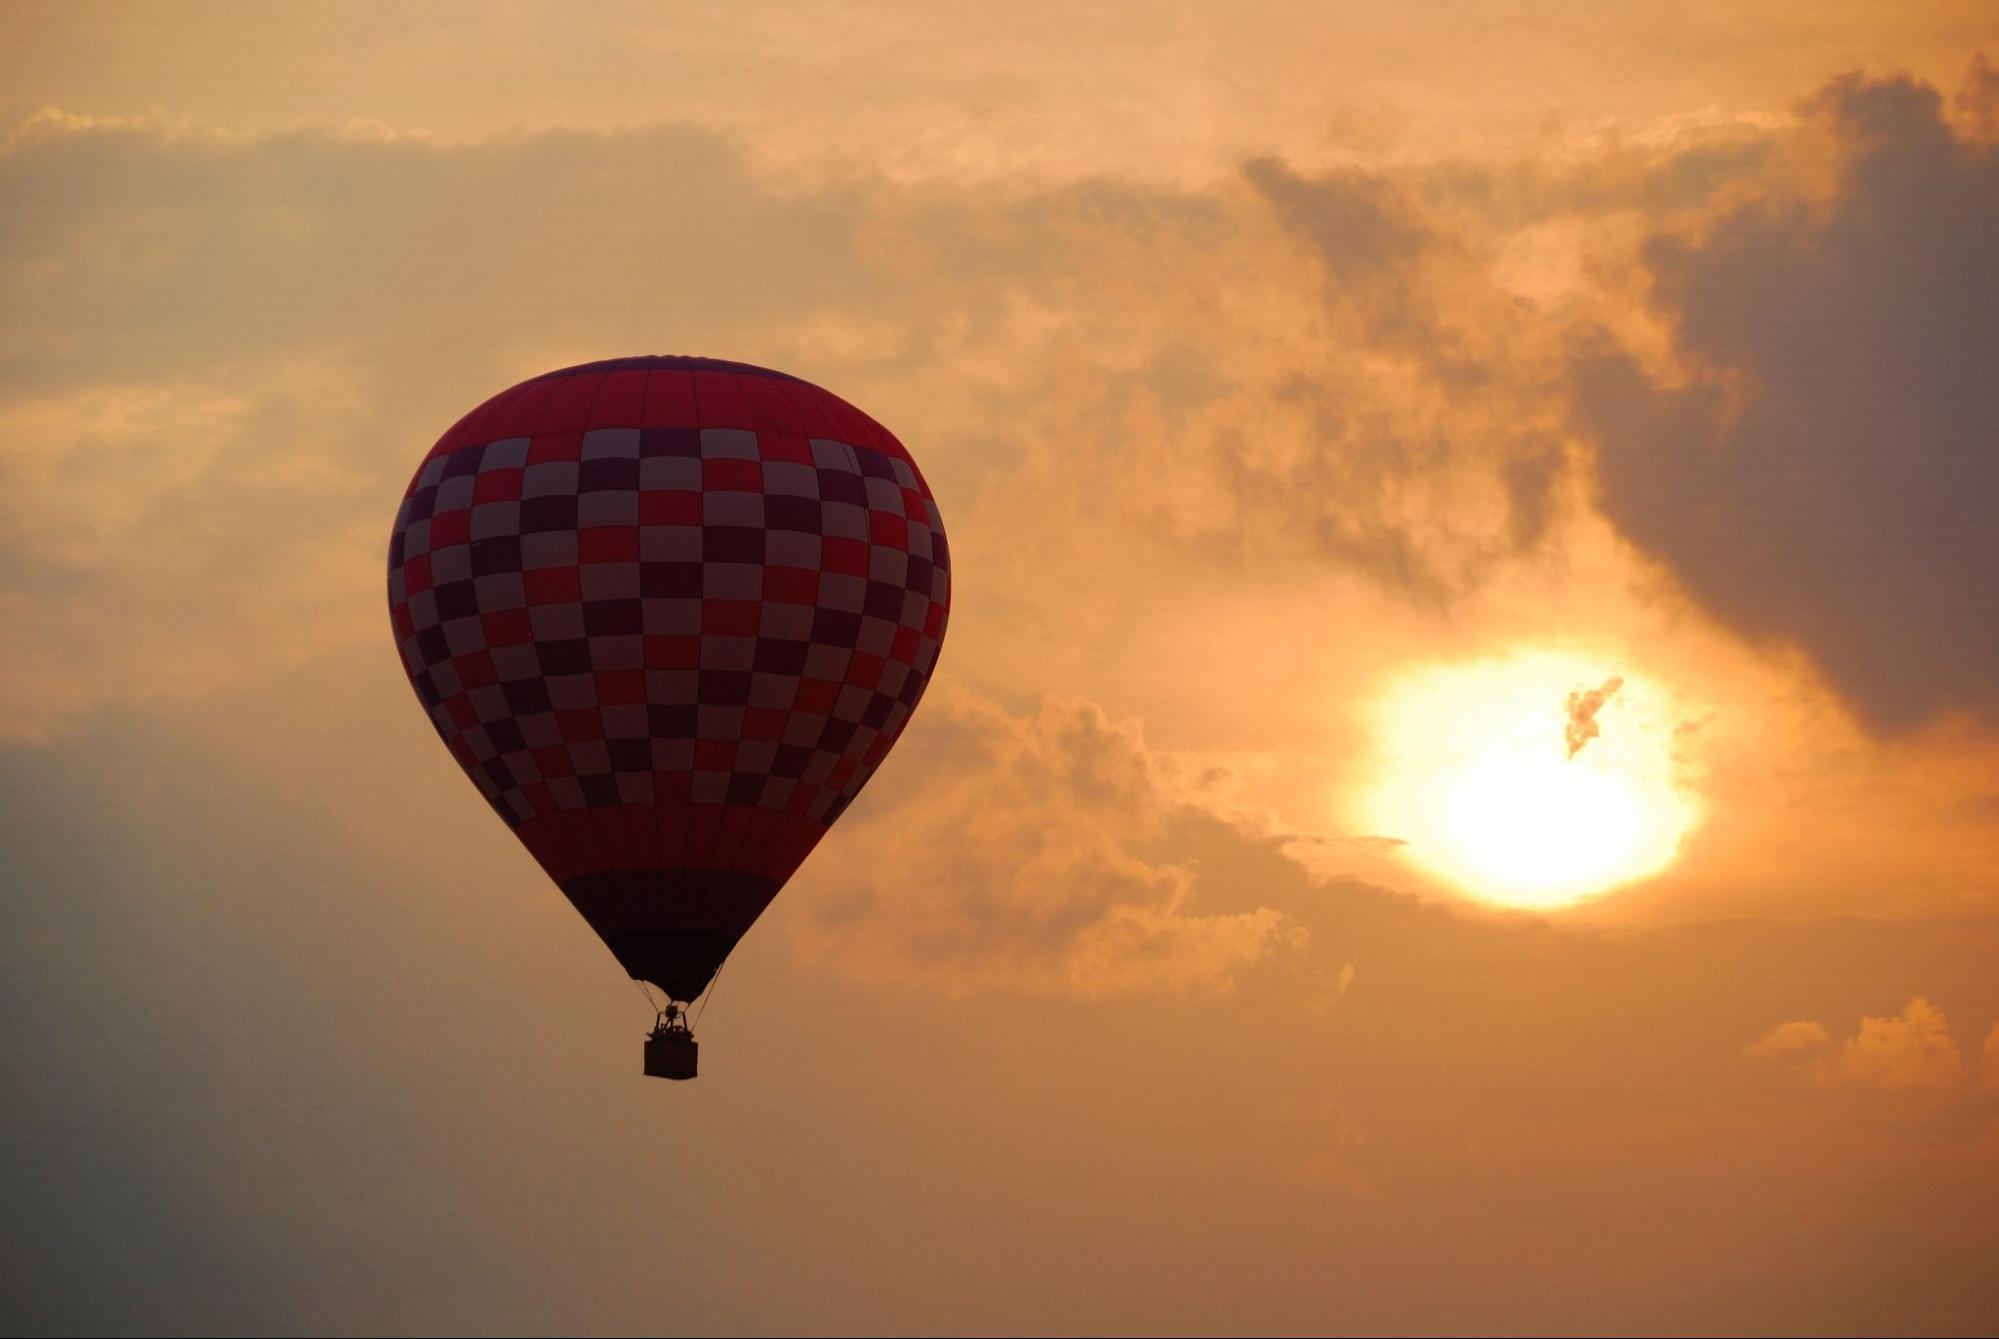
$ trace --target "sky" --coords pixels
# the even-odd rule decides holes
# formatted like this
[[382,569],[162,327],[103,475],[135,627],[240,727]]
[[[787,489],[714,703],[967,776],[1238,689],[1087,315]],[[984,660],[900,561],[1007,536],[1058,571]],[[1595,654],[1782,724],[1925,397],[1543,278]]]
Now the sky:
[[[0,13],[0,1326],[9,1332],[423,1333],[1990,1333],[1999,1322],[1999,399],[1999,15],[1981,3],[1420,4],[15,4]],[[652,351],[782,367],[887,423],[922,465],[953,542],[954,610],[936,680],[893,756],[733,956],[700,1021],[703,1077],[664,1085],[638,1073],[649,1007],[439,747],[399,670],[382,595],[384,543],[408,477],[435,437],[486,395],[551,367]]]

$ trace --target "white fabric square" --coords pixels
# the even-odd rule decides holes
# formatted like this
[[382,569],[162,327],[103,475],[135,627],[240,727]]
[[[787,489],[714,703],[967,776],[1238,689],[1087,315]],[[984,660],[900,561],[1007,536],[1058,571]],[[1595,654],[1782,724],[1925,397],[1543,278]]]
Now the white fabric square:
[[539,768],[532,753],[526,749],[519,749],[502,754],[502,759],[516,787],[525,786],[541,779]]
[[649,717],[645,704],[624,704],[600,707],[599,712],[607,739],[626,740],[649,738]]
[[827,536],[865,540],[869,538],[870,531],[867,510],[858,504],[828,501],[820,503],[822,533]]
[[608,748],[603,740],[570,742],[565,748],[572,767],[578,776],[606,775],[611,772]]
[[898,625],[872,616],[863,616],[855,645],[856,650],[877,656],[886,656],[890,651]]
[[512,499],[482,503],[472,508],[470,516],[470,537],[475,540],[515,535],[519,533],[520,504]]
[[639,517],[639,493],[634,489],[604,489],[579,494],[577,501],[578,528],[587,528],[625,525],[637,526]]
[[560,603],[530,607],[530,621],[534,637],[539,641],[544,641],[580,638],[586,635],[582,607],[577,603]]
[[579,467],[576,461],[546,461],[526,466],[523,477],[522,498],[573,495],[578,487]]
[[766,494],[818,498],[818,472],[813,466],[791,461],[765,461],[763,467],[764,490]]
[[462,737],[466,746],[476,760],[482,763],[488,761],[497,756],[498,751],[481,725],[476,724],[464,731]]
[[702,637],[700,665],[702,669],[747,672],[753,667],[756,638],[707,634]]
[[553,747],[562,743],[556,718],[549,712],[535,712],[516,717],[515,723],[521,732],[523,739],[530,748],[544,748]]
[[647,670],[646,675],[647,696],[649,703],[666,706],[682,706],[695,704],[698,694],[698,671],[689,670]]
[[457,475],[439,483],[435,496],[433,515],[469,508],[475,487],[476,475]]
[[692,770],[695,750],[694,741],[690,738],[653,738],[652,743],[653,765],[656,771],[671,772],[684,772]]
[[814,462],[819,468],[839,469],[852,473],[858,473],[858,466],[852,450],[846,444],[832,439],[814,438],[809,441]]
[[442,630],[448,647],[452,655],[463,655],[483,649],[486,643],[483,626],[479,618],[475,615],[451,620],[445,623]]
[[501,683],[514,682],[538,677],[540,673],[537,652],[531,643],[493,647],[489,653]]
[[726,428],[703,428],[699,434],[703,458],[721,458],[758,459],[760,454],[755,433],[749,430]]
[[554,567],[570,567],[578,564],[578,537],[572,529],[523,534],[520,539],[523,570],[535,570]]
[[704,705],[697,708],[697,722],[696,735],[697,739],[733,739],[740,736],[744,708],[727,706]]
[[734,761],[734,770],[740,772],[767,772],[774,758],[777,746],[774,742],[757,740],[744,740],[739,744]]
[[782,674],[754,673],[751,681],[748,704],[758,707],[783,710],[790,707],[795,699],[798,683],[795,676]]
[[584,432],[581,443],[581,458],[586,459],[615,458],[638,459],[640,448],[640,431],[635,428],[599,428]]
[[643,491],[699,491],[702,487],[701,461],[697,458],[684,456],[654,456],[641,459],[639,469],[639,485]]
[[759,633],[765,637],[804,641],[809,638],[816,610],[811,606],[771,602],[762,605],[760,610]]
[[481,457],[481,473],[488,470],[520,467],[524,465],[532,440],[527,437],[514,437],[494,441],[486,446]]
[[761,527],[764,523],[763,496],[759,493],[736,491],[710,491],[703,495],[703,522],[709,526],[728,526]]
[[868,476],[865,481],[868,506],[872,510],[888,512],[898,516],[904,516],[903,490],[894,480]]
[[638,599],[640,592],[640,568],[637,562],[587,563],[579,568],[583,600]]
[[593,636],[588,639],[591,665],[595,671],[609,671],[643,669],[644,665],[643,638],[636,633],[610,636]]
[[475,600],[482,613],[523,608],[526,604],[523,575],[518,572],[502,572],[474,578]]
[[768,565],[815,569],[820,565],[822,548],[819,534],[784,530],[769,530],[764,535],[765,560]]
[[544,680],[551,704],[558,710],[578,710],[597,706],[597,699],[594,676],[589,673],[550,676]]
[[859,613],[864,607],[866,586],[865,578],[846,573],[824,572],[820,575],[818,607],[834,611]]
[[694,598],[671,599],[659,598],[646,598],[641,603],[641,626],[645,634],[659,636],[690,636],[700,634],[702,607],[701,600]]
[[468,544],[455,544],[436,550],[431,556],[432,584],[436,586],[469,578],[471,574],[470,548]]
[[703,565],[703,594],[710,598],[751,601],[761,599],[763,580],[763,567],[757,564],[712,562]]
[[643,561],[701,561],[703,554],[702,530],[700,526],[664,525],[648,525],[640,527],[640,553]]
[[833,682],[843,680],[851,654],[850,649],[814,643],[807,650],[804,671],[807,677]]
[[903,551],[887,545],[873,545],[869,555],[869,577],[874,581],[901,585],[906,582],[908,574],[908,555]]

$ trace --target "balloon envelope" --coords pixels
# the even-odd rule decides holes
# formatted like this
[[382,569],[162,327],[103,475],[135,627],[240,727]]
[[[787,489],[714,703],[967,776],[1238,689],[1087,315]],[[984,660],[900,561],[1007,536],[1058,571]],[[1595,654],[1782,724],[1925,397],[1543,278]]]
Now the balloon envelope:
[[680,1000],[691,1000],[880,764],[922,695],[939,653],[950,602],[948,549],[935,501],[907,450],[878,423],[827,391],[769,369],[696,357],[633,357],[553,371],[495,395],[447,431],[417,468],[397,516],[389,550],[389,599],[395,638],[417,696],[461,768],[630,973]]

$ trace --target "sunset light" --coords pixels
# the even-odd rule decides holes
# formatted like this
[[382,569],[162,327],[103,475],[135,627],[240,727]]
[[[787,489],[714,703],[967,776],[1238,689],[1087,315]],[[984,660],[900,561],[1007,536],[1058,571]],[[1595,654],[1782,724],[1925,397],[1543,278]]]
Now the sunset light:
[[1467,894],[1496,903],[1537,909],[1561,906],[1661,872],[1673,863],[1704,813],[1674,749],[1678,720],[1672,698],[1656,683],[1610,666],[1546,651],[1489,660],[1425,666],[1396,677],[1372,708],[1378,751],[1378,776],[1361,801],[1360,815],[1370,832],[1399,839],[1408,858]]
[[1659,1335],[1999,1336],[1999,0],[1697,0],[1651,5],[1501,0],[743,0],[707,5],[641,0],[0,0],[0,1330],[23,1334]]

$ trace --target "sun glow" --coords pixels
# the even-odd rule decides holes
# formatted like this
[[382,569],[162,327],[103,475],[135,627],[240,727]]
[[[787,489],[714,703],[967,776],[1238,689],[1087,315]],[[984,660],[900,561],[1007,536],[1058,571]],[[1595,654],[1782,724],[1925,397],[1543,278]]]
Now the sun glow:
[[1471,895],[1508,905],[1541,908],[1560,906],[1657,873],[1670,865],[1705,813],[1675,747],[1685,712],[1660,685],[1619,666],[1538,650],[1491,660],[1424,666],[1402,674],[1371,705],[1376,752],[1374,781],[1362,789],[1357,816],[1370,833],[1402,839],[1407,857]]

